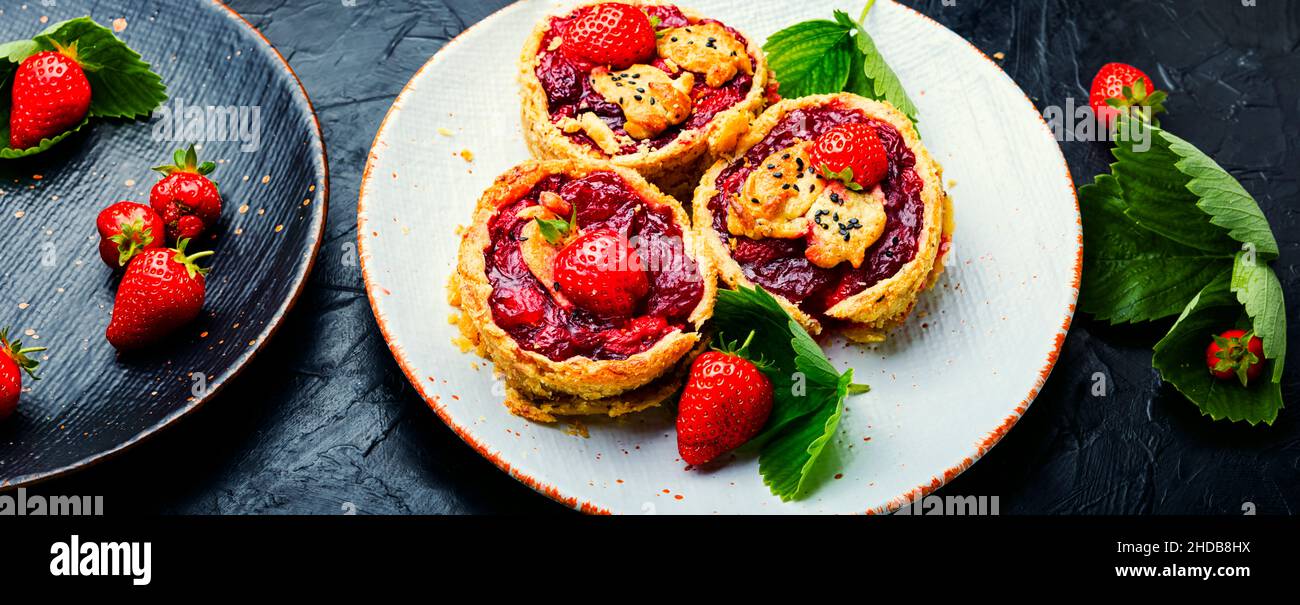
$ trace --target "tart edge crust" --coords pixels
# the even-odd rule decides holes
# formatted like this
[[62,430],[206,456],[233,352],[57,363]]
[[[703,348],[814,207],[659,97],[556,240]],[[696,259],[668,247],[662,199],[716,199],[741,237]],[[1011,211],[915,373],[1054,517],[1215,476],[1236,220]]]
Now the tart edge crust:
[[[887,332],[903,323],[913,308],[920,293],[934,286],[941,275],[947,254],[939,255],[943,238],[951,239],[954,227],[951,198],[943,187],[942,169],[921,142],[913,123],[892,105],[847,93],[839,93],[784,100],[770,107],[756,120],[729,157],[720,158],[707,170],[695,192],[692,202],[694,225],[705,248],[722,278],[730,287],[754,287],[714,227],[709,202],[716,194],[715,180],[724,168],[765,138],[774,127],[791,111],[817,107],[836,101],[892,126],[901,134],[916,160],[915,171],[924,182],[921,197],[924,208],[922,228],[915,257],[892,276],[836,304],[825,312],[827,316],[851,322],[841,332],[852,341],[868,343],[885,341]],[[772,293],[783,308],[812,334],[819,334],[823,328],[822,324],[785,297]]]
[[[684,130],[675,140],[656,150],[643,150],[611,157],[569,139],[551,120],[548,97],[536,74],[542,42],[554,17],[566,15],[587,6],[602,4],[606,0],[595,0],[567,8],[564,12],[551,14],[535,27],[524,46],[519,63],[519,78],[521,97],[521,117],[526,143],[533,156],[540,159],[588,159],[603,160],[637,171],[664,190],[683,199],[688,199],[700,173],[717,158],[733,150],[753,119],[766,107],[766,91],[770,75],[765,55],[760,46],[746,35],[747,49],[755,63],[753,82],[746,96],[735,105],[715,115],[703,129]],[[625,3],[637,6],[674,4],[655,0],[621,0]],[[705,18],[693,11],[677,6],[686,17],[693,20]]]
[[[530,160],[502,174],[479,200],[470,225],[463,231],[456,270],[448,287],[451,304],[463,312],[457,321],[466,342],[460,343],[463,349],[473,349],[493,362],[506,381],[506,405],[519,416],[550,422],[554,416],[605,413],[615,415],[658,405],[677,389],[656,397],[634,392],[670,372],[705,339],[700,330],[712,315],[716,294],[717,274],[708,255],[703,254],[685,212],[677,201],[666,195],[630,169],[584,160]],[[499,207],[524,197],[544,177],[561,173],[576,179],[600,171],[612,171],[624,179],[631,189],[647,201],[670,208],[682,233],[684,251],[695,260],[703,280],[703,296],[688,318],[697,331],[689,333],[678,331],[668,334],[647,350],[623,360],[595,360],[580,356],[556,362],[538,353],[523,349],[506,331],[495,323],[489,303],[492,288],[486,276],[484,252],[491,242],[487,225]],[[620,401],[631,401],[638,394],[640,405],[618,405]],[[626,395],[623,400],[598,401]]]

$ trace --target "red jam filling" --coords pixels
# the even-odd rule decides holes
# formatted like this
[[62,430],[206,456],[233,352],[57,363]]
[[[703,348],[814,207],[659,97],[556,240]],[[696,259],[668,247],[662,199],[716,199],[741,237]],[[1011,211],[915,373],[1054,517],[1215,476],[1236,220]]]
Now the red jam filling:
[[[726,244],[732,239],[737,240],[731,254],[751,281],[798,304],[805,311],[818,317],[836,304],[895,274],[916,256],[924,208],[921,198],[924,182],[915,171],[915,157],[898,131],[889,124],[871,119],[859,111],[832,104],[812,109],[792,111],[760,142],[721,172],[716,180],[718,193],[709,203],[714,227]],[[806,239],[768,239],[758,240],[730,234],[726,228],[727,205],[725,200],[740,189],[751,172],[771,153],[791,146],[798,140],[812,140],[834,127],[845,123],[866,123],[875,128],[886,149],[889,160],[888,174],[881,184],[885,195],[884,209],[887,219],[885,229],[880,238],[868,249],[864,263],[856,269],[846,262],[828,270],[813,264],[805,257]]]
[[[591,87],[589,75],[596,66],[585,61],[567,56],[562,50],[548,51],[553,39],[564,35],[566,28],[578,16],[576,12],[552,19],[550,28],[540,44],[540,61],[535,72],[548,98],[550,115],[553,122],[565,117],[573,117],[591,111],[601,118],[616,134],[625,135],[625,118],[619,106],[606,100]],[[670,127],[656,137],[645,141],[651,149],[660,149],[675,140],[684,130],[702,128],[718,114],[736,105],[745,98],[753,84],[753,77],[739,72],[732,80],[717,88],[709,87],[702,76],[697,78],[691,92],[693,113],[682,124]],[[698,23],[718,23],[743,44],[747,45],[746,39],[733,29],[713,20],[690,20],[675,5],[652,5],[641,7],[647,14],[660,20],[660,28],[684,27]],[[583,131],[567,134],[568,138],[594,149],[600,149]],[[675,77],[682,71],[670,69],[657,57],[651,64]],[[620,153],[633,153],[637,148],[636,144],[624,146]]]
[[[670,208],[647,203],[615,172],[596,172],[577,179],[555,174],[542,179],[526,196],[501,206],[489,223],[490,245],[485,249],[486,274],[493,291],[488,301],[496,324],[505,330],[524,350],[534,351],[556,361],[582,356],[597,360],[621,360],[649,349],[673,330],[689,330],[688,318],[703,297],[703,281],[694,262],[686,259],[681,231]],[[635,243],[652,288],[635,316],[625,321],[603,319],[578,307],[567,310],[556,303],[524,262],[519,243],[528,220],[517,217],[519,211],[538,202],[542,192],[555,192],[575,207],[579,230],[612,229]]]

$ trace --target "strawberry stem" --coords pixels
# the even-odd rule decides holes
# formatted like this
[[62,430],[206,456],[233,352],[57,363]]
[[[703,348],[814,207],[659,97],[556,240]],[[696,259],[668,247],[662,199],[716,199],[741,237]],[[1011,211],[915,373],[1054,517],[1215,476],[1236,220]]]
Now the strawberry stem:
[[876,0],[868,0],[868,1],[860,15],[858,21],[859,25],[864,25],[865,20],[868,14],[874,5]]

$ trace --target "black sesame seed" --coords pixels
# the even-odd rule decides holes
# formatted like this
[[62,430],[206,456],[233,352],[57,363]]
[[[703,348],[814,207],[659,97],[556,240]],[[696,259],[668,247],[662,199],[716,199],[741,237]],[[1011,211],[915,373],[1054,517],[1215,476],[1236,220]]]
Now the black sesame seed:
[[643,99],[643,97],[642,96],[638,94],[639,95],[635,95],[634,98],[637,101],[642,101]]
[[833,216],[833,220],[837,221],[836,222],[840,221],[840,218],[838,213],[835,213]]
[[782,189],[784,190],[788,190],[790,188],[790,184],[787,183],[782,185]]
[[782,159],[788,160],[792,156],[788,153],[787,153],[782,156]]
[[759,199],[757,198],[752,198],[751,201],[754,204],[759,204],[761,203]]
[[773,173],[772,177],[779,179],[783,178],[784,174],[779,172],[777,173]]
[[644,88],[638,88],[635,90],[639,93],[644,93],[646,92]]
[[797,184],[794,184],[793,186],[792,184],[792,188],[795,192],[799,192],[800,190],[799,186]]
[[674,36],[674,37],[671,38],[672,43],[673,42],[677,42],[678,40],[678,38]]
[[775,164],[768,164],[767,167],[769,170],[774,169],[776,168]]
[[653,97],[651,97],[650,102],[651,105],[655,105],[656,103],[656,99]]
[[803,171],[805,167],[805,164],[802,158],[796,158],[796,165],[799,171]]

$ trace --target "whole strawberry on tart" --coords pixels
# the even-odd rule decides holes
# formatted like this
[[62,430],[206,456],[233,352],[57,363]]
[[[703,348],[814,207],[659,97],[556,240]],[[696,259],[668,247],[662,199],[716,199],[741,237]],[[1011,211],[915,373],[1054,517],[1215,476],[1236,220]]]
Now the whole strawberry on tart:
[[941,169],[926,150],[910,120],[891,105],[846,93],[785,100],[766,110],[741,141],[735,154],[717,161],[704,175],[693,199],[694,225],[725,283],[733,287],[759,285],[772,293],[785,309],[813,335],[833,326],[855,341],[879,342],[911,313],[920,293],[934,285],[941,273],[953,231],[951,203],[943,187]]
[[608,160],[637,171],[669,193],[687,198],[701,171],[718,156],[731,150],[749,123],[775,93],[762,48],[728,25],[669,4],[635,0],[627,2],[593,2],[541,21],[527,42],[521,58],[522,115],[526,139],[535,157],[553,159],[576,158]]
[[616,416],[657,406],[675,394],[691,360],[706,340],[700,329],[711,316],[716,292],[716,275],[709,260],[699,256],[687,214],[678,203],[631,170],[590,160],[529,161],[505,173],[484,193],[462,238],[457,268],[448,289],[453,303],[463,312],[457,319],[463,335],[461,345],[491,359],[505,379],[505,403],[514,414],[549,423],[561,417],[594,414]]

